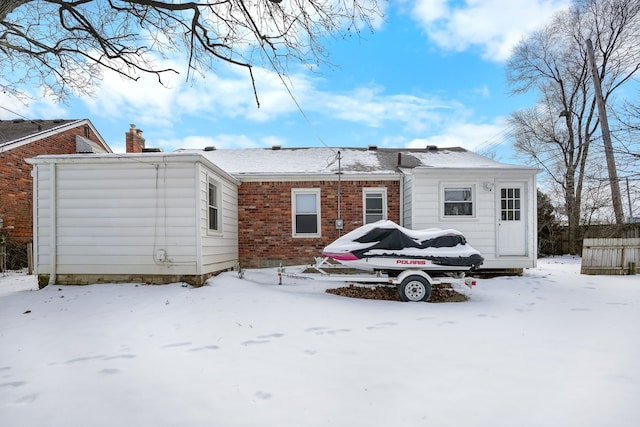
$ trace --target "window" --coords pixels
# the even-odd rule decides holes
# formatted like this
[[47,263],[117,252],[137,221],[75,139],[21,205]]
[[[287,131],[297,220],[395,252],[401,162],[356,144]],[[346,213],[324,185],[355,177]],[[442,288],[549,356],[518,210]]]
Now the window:
[[521,218],[521,207],[520,188],[501,188],[501,221],[519,221]]
[[473,206],[473,187],[444,187],[444,216],[470,217],[474,215]]
[[219,218],[220,216],[219,207],[220,203],[219,194],[219,189],[217,183],[209,180],[208,191],[208,229],[214,231],[220,231],[220,222]]
[[320,237],[320,189],[292,189],[292,205],[293,237]]
[[363,191],[364,223],[367,224],[375,222],[380,220],[387,219],[387,197],[386,188],[364,188]]

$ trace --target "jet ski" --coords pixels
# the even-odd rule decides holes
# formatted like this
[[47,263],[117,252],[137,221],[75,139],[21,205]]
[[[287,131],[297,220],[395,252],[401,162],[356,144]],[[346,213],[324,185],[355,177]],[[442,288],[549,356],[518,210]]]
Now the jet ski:
[[346,234],[324,248],[322,256],[336,261],[345,266],[358,269],[376,271],[417,269],[427,271],[466,271],[474,269],[481,265],[484,260],[480,253],[469,245],[463,235],[457,230],[432,228],[421,230],[410,230],[400,226],[389,220],[384,220],[362,226]]

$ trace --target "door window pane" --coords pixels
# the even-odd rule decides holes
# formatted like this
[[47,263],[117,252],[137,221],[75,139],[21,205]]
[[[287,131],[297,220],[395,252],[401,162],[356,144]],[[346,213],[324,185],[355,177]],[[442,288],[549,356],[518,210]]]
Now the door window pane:
[[521,211],[520,188],[503,188],[501,191],[501,212],[500,217],[502,221],[519,221],[521,218]]

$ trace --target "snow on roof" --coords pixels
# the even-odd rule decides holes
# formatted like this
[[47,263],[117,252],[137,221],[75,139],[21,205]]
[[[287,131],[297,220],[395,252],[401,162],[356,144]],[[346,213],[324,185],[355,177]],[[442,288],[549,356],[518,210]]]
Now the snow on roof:
[[[182,149],[178,152],[199,152],[222,169],[234,175],[329,174],[338,173],[338,163],[343,174],[360,174],[364,173],[387,174],[396,174],[399,166],[410,168],[422,167],[429,168],[471,168],[532,169],[528,167],[504,164],[460,148],[402,149],[334,148],[316,147],[312,148],[290,148],[216,149],[204,150]],[[338,162],[338,153],[340,153],[340,162]]]

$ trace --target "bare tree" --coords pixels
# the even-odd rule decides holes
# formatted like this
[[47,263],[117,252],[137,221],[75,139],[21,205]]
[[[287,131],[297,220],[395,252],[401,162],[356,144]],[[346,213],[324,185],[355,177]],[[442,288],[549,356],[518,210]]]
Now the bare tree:
[[614,102],[613,92],[635,76],[640,68],[640,4],[637,0],[577,0],[571,8],[555,15],[550,24],[523,41],[516,47],[507,65],[507,77],[514,93],[535,91],[540,95],[536,107],[513,114],[511,120],[516,129],[516,148],[525,155],[533,159],[546,170],[553,181],[562,188],[569,229],[570,251],[577,253],[577,228],[580,222],[585,174],[590,166],[590,151],[599,130],[599,122],[585,41],[590,38],[593,42],[604,99],[611,106]]
[[0,9],[0,90],[20,97],[28,84],[42,85],[50,95],[63,99],[72,94],[90,94],[102,71],[107,68],[135,81],[143,73],[155,74],[161,83],[164,73],[179,71],[157,65],[164,58],[181,54],[185,56],[186,79],[196,72],[210,70],[220,61],[246,68],[253,79],[252,66],[266,66],[285,76],[290,61],[310,65],[326,62],[327,54],[322,44],[328,36],[344,37],[372,27],[372,22],[381,15],[377,0],[117,0],[1,0]]

